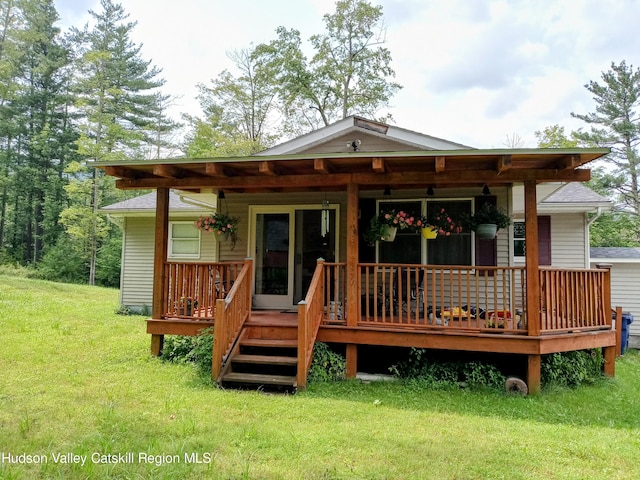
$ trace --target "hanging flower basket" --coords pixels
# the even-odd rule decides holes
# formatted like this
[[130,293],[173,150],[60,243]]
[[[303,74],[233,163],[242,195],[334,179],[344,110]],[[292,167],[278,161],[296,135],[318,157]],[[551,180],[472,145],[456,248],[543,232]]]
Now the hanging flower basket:
[[407,230],[416,231],[415,218],[403,211],[398,212],[392,211],[384,211],[370,220],[369,228],[364,236],[369,244],[374,246],[377,241],[393,241],[398,230]]
[[432,226],[422,227],[421,231],[423,238],[427,239],[428,240],[437,238],[438,234],[438,230],[434,227]]
[[489,203],[485,203],[472,215],[466,221],[470,230],[476,232],[476,236],[481,239],[492,239],[496,237],[497,230],[507,228],[511,223],[511,217],[496,206]]
[[215,234],[217,238],[221,238],[231,240],[231,249],[234,249],[238,238],[238,225],[239,219],[236,217],[232,217],[224,213],[218,212],[214,214],[200,217],[195,223],[196,228],[201,231]]
[[440,208],[425,217],[421,217],[416,223],[416,226],[422,229],[422,234],[425,239],[434,239],[439,235],[444,236],[448,236],[462,232],[462,227],[448,214],[444,208]]

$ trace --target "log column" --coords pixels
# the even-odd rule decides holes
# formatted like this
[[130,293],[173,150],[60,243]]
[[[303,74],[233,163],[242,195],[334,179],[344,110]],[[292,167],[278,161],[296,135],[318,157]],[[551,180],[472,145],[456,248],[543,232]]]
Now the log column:
[[[358,325],[359,305],[360,291],[359,293],[358,262],[359,255],[358,248],[358,204],[359,188],[357,184],[351,183],[347,186],[347,232],[346,259],[347,293],[346,297],[347,301],[346,309],[347,315],[347,326],[354,327]],[[355,378],[357,371],[357,344],[346,344],[346,374],[347,378]]]
[[[152,319],[162,319],[166,311],[165,267],[168,250],[169,220],[169,188],[158,188],[157,193],[155,227],[154,260],[152,313]],[[162,353],[164,335],[156,334],[152,334],[151,345],[151,354],[158,356]]]
[[[541,330],[539,262],[537,207],[536,181],[525,181],[524,186],[526,265],[526,316],[529,336],[540,336]],[[529,392],[533,394],[539,393],[541,384],[541,355],[528,355],[527,381]]]

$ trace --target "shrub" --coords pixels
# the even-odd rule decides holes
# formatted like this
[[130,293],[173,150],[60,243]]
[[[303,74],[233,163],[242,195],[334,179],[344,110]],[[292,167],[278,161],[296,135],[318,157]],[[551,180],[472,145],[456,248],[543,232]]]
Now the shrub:
[[314,346],[312,361],[307,378],[309,382],[325,382],[344,379],[346,376],[346,361],[344,357],[330,349],[327,344],[320,342],[316,342]]
[[416,380],[429,386],[441,386],[445,387],[456,386],[468,386],[474,388],[482,387],[503,388],[506,378],[495,365],[487,363],[471,361],[467,362],[457,361],[438,361],[428,358],[427,351],[423,349],[411,348],[408,355],[407,359],[392,368],[392,372],[401,378],[412,380]]
[[604,359],[601,349],[587,350],[556,353],[543,356],[541,368],[542,381],[543,385],[547,385],[551,384],[561,386],[572,387],[576,387],[583,384],[592,384],[602,377],[602,371],[604,363]]
[[204,376],[211,376],[213,339],[213,328],[208,328],[200,334],[196,336],[166,336],[164,344],[161,359],[176,363],[192,363],[197,366],[199,373]]

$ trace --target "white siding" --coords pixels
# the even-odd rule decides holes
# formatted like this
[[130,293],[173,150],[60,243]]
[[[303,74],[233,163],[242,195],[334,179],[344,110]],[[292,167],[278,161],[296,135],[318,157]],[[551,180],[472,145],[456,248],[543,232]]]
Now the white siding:
[[[122,261],[121,272],[121,280],[120,301],[122,305],[138,309],[144,308],[151,309],[152,302],[154,251],[155,227],[155,217],[125,217]],[[179,259],[179,261],[206,262],[216,261],[217,244],[213,235],[203,233],[201,240],[201,254],[199,259]],[[169,220],[184,221],[184,218],[171,218]]]
[[[611,271],[612,308],[619,306],[626,312],[630,312],[634,317],[634,321],[630,326],[630,339],[629,344],[636,348],[640,348],[640,263],[622,263],[614,262]],[[609,263],[605,258],[601,262],[592,260],[592,267],[596,268],[596,263]]]
[[571,214],[551,214],[551,244],[552,266],[562,268],[588,268],[587,249],[586,223],[584,214],[580,213],[575,213]]

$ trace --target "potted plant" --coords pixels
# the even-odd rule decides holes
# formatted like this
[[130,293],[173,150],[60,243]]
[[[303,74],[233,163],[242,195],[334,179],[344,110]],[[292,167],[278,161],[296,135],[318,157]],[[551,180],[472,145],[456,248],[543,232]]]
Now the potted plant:
[[426,239],[433,239],[440,235],[448,236],[462,231],[462,227],[448,214],[444,208],[436,209],[429,215],[421,218],[416,222],[416,226],[421,229],[423,237]]
[[369,228],[365,234],[365,238],[370,245],[374,245],[378,241],[393,241],[398,230],[415,229],[415,225],[416,219],[412,216],[403,211],[398,212],[392,211],[384,211],[370,220]]
[[195,223],[196,228],[204,232],[215,233],[217,236],[222,237],[231,241],[231,249],[235,248],[236,243],[238,239],[238,225],[239,219],[220,212],[213,213],[215,214],[200,217]]
[[479,239],[492,239],[496,237],[497,230],[507,228],[511,223],[511,217],[496,206],[489,203],[485,203],[468,218],[469,229],[475,232]]

